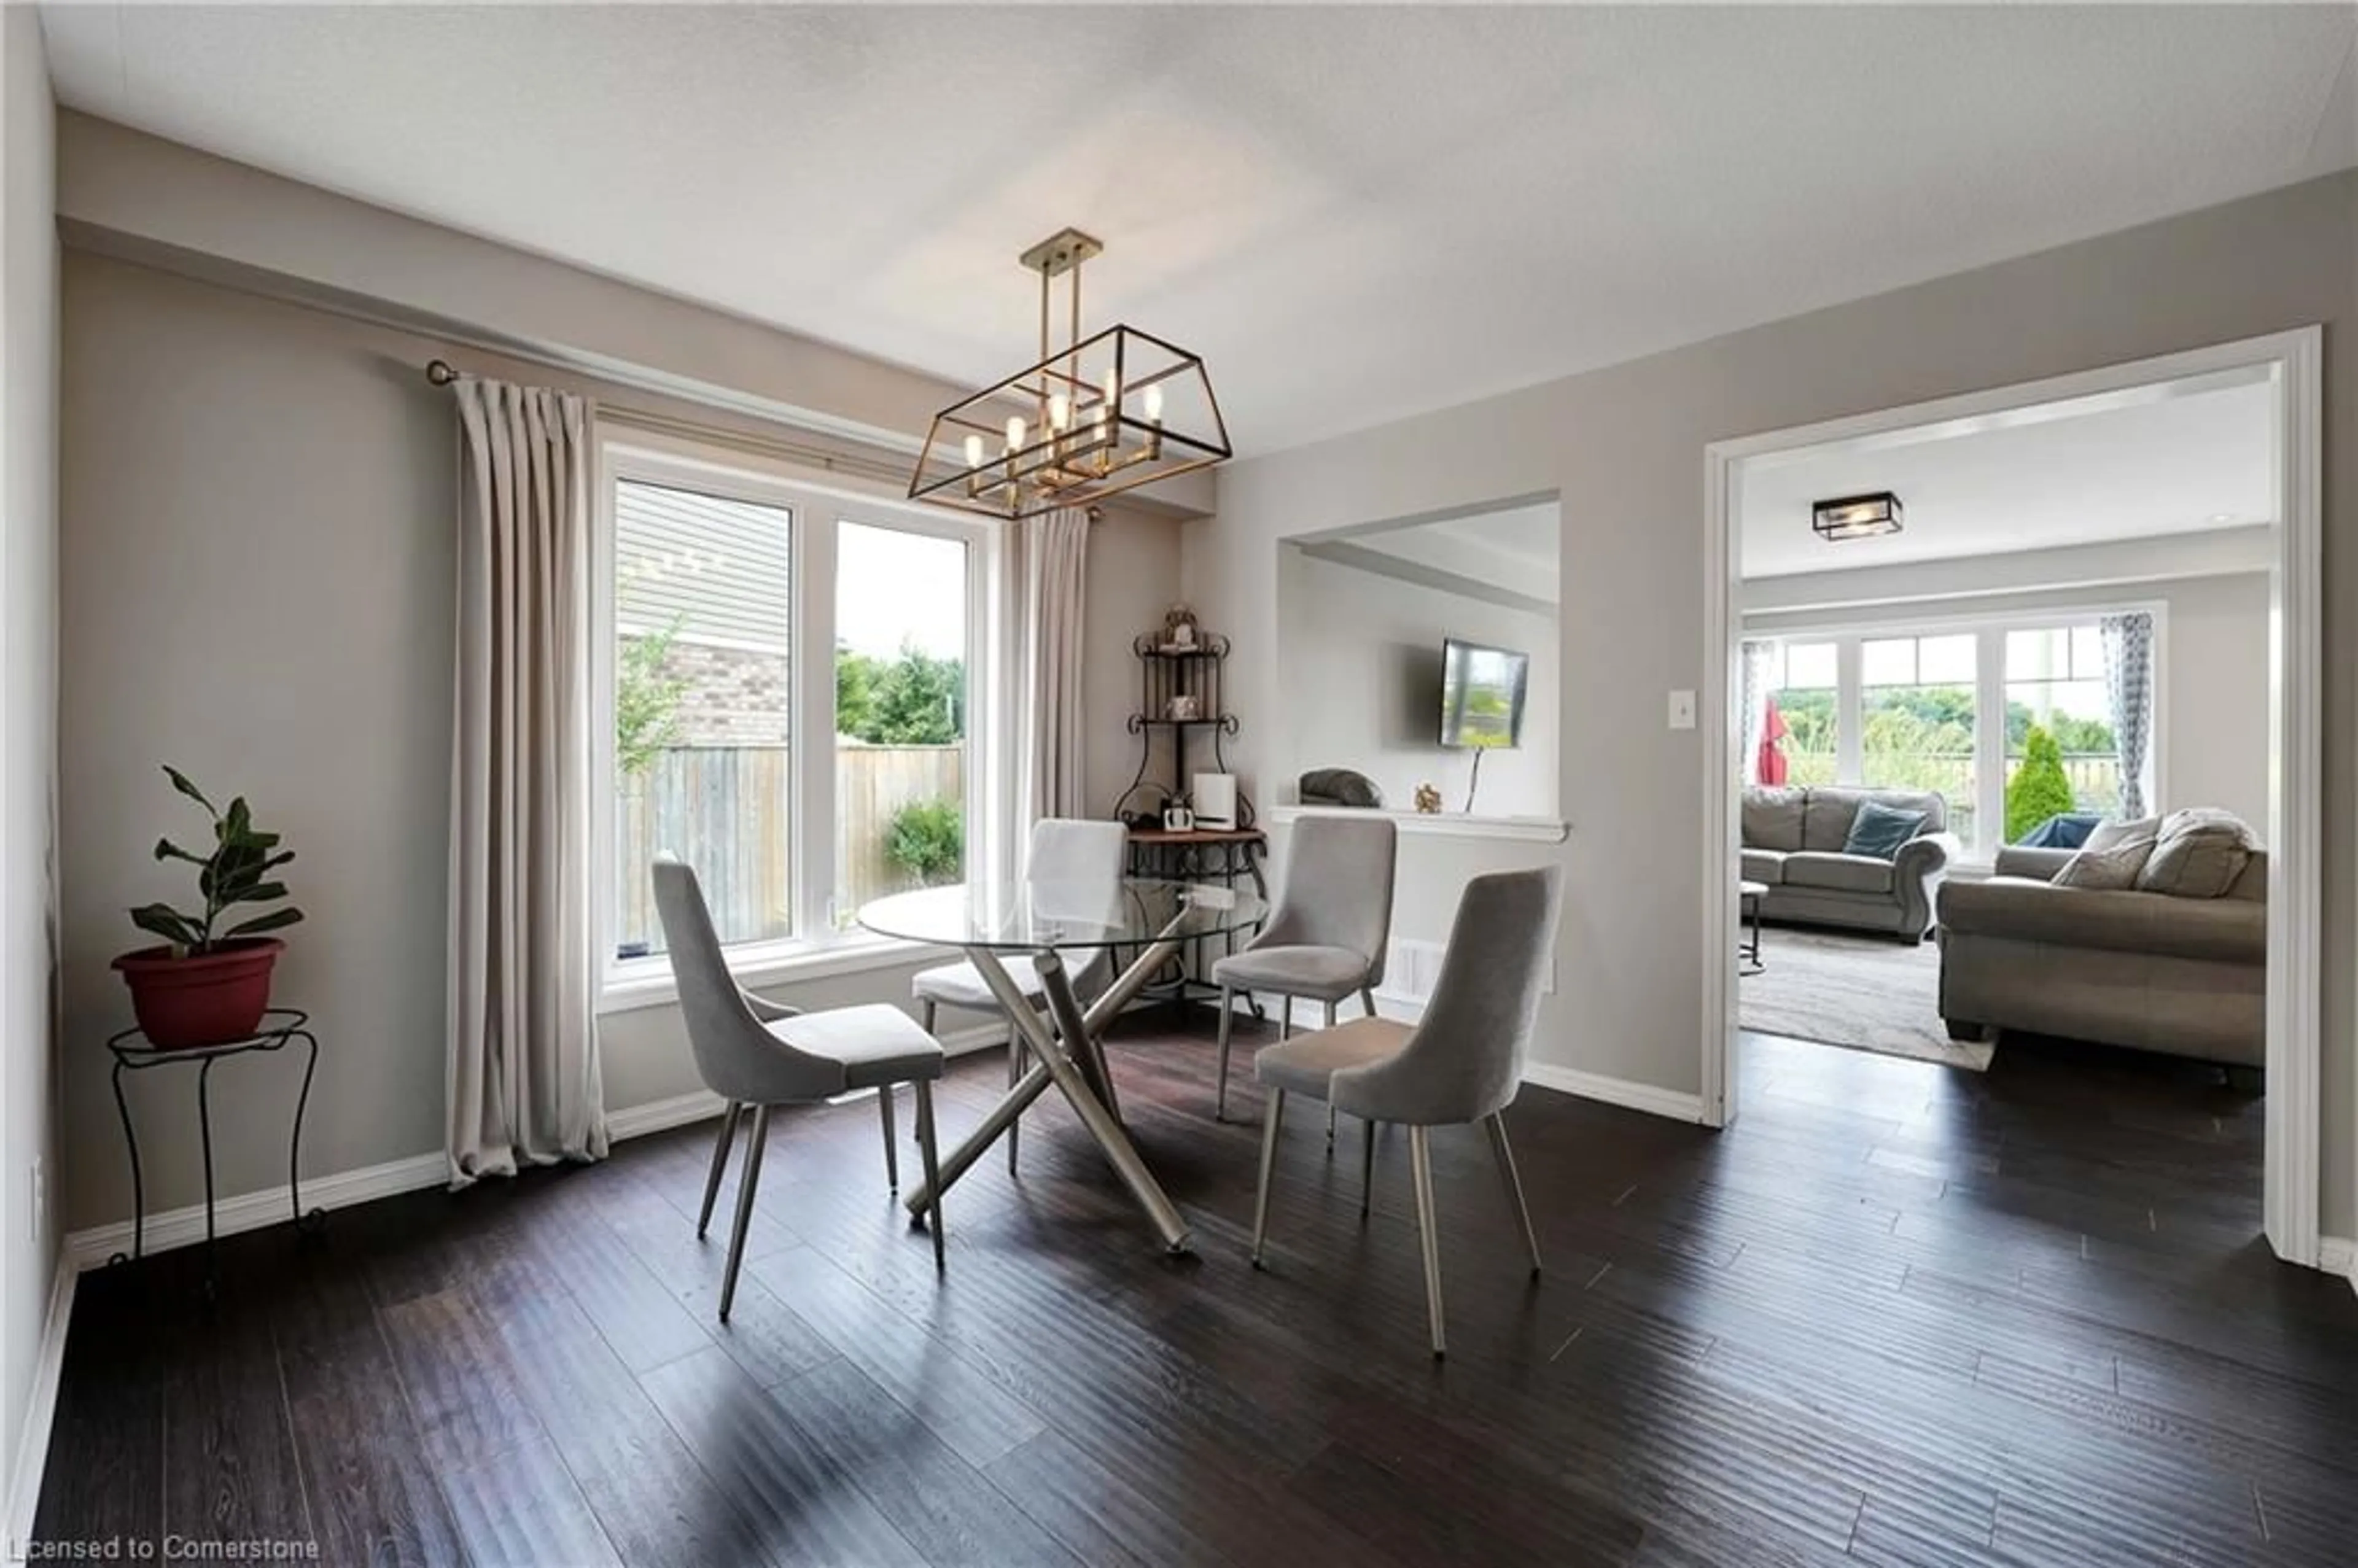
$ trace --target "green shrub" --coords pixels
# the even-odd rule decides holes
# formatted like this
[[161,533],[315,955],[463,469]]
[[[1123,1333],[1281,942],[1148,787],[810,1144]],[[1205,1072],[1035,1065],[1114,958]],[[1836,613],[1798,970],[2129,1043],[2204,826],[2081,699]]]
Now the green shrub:
[[956,879],[962,871],[964,841],[962,811],[956,802],[938,799],[903,806],[892,816],[887,829],[886,854],[889,860],[926,886]]
[[2006,785],[2005,800],[2005,841],[2014,843],[2051,816],[2076,809],[2076,802],[2055,737],[2042,726],[2031,725],[2024,741],[2024,756]]

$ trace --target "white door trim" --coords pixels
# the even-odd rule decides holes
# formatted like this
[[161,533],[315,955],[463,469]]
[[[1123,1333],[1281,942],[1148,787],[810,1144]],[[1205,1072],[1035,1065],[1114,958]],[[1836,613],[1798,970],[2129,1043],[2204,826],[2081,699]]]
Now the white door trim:
[[2321,328],[2312,327],[1733,439],[1705,447],[1704,712],[1721,718],[1704,726],[1704,843],[1721,847],[1703,865],[1702,1107],[1705,1124],[1725,1126],[1737,1113],[1732,1055],[1737,1033],[1736,970],[1740,792],[1734,785],[1743,717],[1734,712],[1741,634],[1740,555],[1731,535],[1741,463],[1766,454],[2213,373],[2259,369],[2277,389],[2277,521],[2274,529],[2271,737],[2276,753],[2271,789],[2265,1224],[2268,1241],[2280,1259],[2312,1267],[2320,1264],[2321,979],[2319,921],[2322,889],[2321,422]]

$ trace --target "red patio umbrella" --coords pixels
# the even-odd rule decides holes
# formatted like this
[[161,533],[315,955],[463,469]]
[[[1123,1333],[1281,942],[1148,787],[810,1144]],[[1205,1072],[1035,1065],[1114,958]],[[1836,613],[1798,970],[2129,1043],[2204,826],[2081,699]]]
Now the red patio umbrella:
[[1788,779],[1788,762],[1779,743],[1790,732],[1773,693],[1766,698],[1762,730],[1756,763],[1757,782],[1764,785],[1783,785]]

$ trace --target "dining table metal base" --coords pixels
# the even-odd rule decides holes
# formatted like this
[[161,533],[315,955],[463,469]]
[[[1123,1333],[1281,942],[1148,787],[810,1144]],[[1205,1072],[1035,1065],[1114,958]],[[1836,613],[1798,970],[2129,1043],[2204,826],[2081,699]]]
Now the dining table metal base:
[[[1167,934],[1141,952],[1094,1004],[1083,1010],[1061,956],[1048,948],[1032,956],[1048,1004],[1049,1019],[1044,1019],[990,946],[974,946],[964,950],[1030,1051],[1033,1064],[968,1137],[939,1159],[939,1184],[945,1193],[1053,1087],[1066,1100],[1141,1207],[1171,1253],[1188,1251],[1191,1228],[1137,1151],[1119,1118],[1119,1104],[1102,1044],[1103,1029],[1183,946]],[[914,1218],[932,1206],[931,1184],[923,1184],[903,1201]]]

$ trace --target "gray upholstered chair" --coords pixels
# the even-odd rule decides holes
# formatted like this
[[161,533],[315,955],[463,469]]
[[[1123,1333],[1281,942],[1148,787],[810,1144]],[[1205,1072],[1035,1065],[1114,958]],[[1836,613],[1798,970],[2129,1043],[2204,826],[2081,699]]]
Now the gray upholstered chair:
[[[1044,817],[1033,824],[1024,874],[1033,885],[1049,884],[1066,889],[1113,889],[1120,881],[1127,855],[1127,829],[1121,822]],[[971,960],[921,970],[913,979],[912,995],[923,1007],[923,1027],[931,1034],[941,1006],[1002,1015],[1004,1011]],[[1105,951],[1091,952],[1072,977],[1076,994],[1085,1004],[1104,988],[1110,962]],[[1011,965],[1007,971],[1034,1010],[1045,1010],[1044,983],[1033,965]],[[1012,1089],[1020,1077],[1027,1057],[1020,1033],[1011,1031],[1008,1053],[1008,1085]],[[1018,1125],[1010,1125],[1005,1138],[1010,1173],[1015,1172],[1018,1151]]]
[[1364,1216],[1376,1124],[1393,1121],[1408,1127],[1433,1355],[1444,1354],[1444,1314],[1428,1128],[1483,1122],[1524,1235],[1534,1278],[1541,1271],[1539,1248],[1513,1162],[1503,1117],[1519,1087],[1559,917],[1561,870],[1552,866],[1476,877],[1466,886],[1433,995],[1416,1026],[1369,1017],[1266,1047],[1255,1055],[1256,1076],[1269,1090],[1252,1242],[1252,1265],[1262,1267],[1270,1195],[1284,1103],[1288,1093],[1307,1094],[1369,1122],[1361,1181]]
[[1291,998],[1304,997],[1324,1002],[1325,1025],[1334,1027],[1337,1002],[1357,991],[1370,1019],[1376,1012],[1372,991],[1383,979],[1389,939],[1397,842],[1396,826],[1389,817],[1369,815],[1313,814],[1301,816],[1293,827],[1282,890],[1269,922],[1243,950],[1215,961],[1210,979],[1220,988],[1216,1119],[1224,1119],[1234,993],[1270,993],[1281,997],[1281,1038],[1292,1036]]
[[719,1309],[721,1322],[729,1319],[774,1106],[817,1102],[855,1088],[879,1089],[889,1180],[897,1187],[891,1089],[903,1082],[914,1084],[918,1138],[932,1202],[927,1218],[938,1270],[946,1263],[931,1084],[944,1073],[944,1053],[938,1042],[895,1007],[879,1004],[805,1012],[755,997],[739,987],[728,968],[694,871],[666,855],[652,868],[657,906],[696,1065],[706,1085],[726,1100],[697,1224],[698,1238],[705,1236],[736,1128],[748,1108],[753,1111]]

